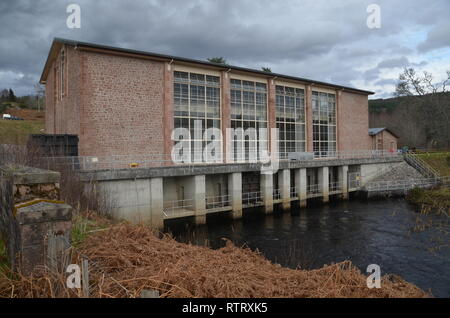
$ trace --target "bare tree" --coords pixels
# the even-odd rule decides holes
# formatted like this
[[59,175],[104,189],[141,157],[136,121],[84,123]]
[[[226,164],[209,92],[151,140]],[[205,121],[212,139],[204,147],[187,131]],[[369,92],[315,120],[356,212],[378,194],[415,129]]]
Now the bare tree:
[[438,146],[445,147],[450,147],[450,112],[450,94],[446,88],[450,82],[450,71],[447,71],[447,78],[441,82],[435,82],[433,75],[427,72],[420,74],[416,72],[413,68],[406,68],[399,76],[399,81],[396,87],[396,96],[406,96],[407,110],[405,114],[405,125],[411,127],[407,130],[413,135],[414,124],[423,127],[426,132],[426,138],[429,144],[434,145],[439,141]]

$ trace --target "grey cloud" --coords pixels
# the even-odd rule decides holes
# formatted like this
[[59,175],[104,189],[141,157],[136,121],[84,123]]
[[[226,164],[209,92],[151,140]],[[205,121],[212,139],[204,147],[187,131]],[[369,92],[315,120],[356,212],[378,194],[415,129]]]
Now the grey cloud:
[[[17,92],[26,93],[33,90],[32,84],[37,81],[45,61],[53,36],[201,59],[213,56],[223,56],[232,64],[255,68],[263,66],[271,67],[273,71],[351,86],[357,80],[364,80],[368,83],[381,79],[379,69],[406,62],[414,50],[396,40],[412,27],[419,26],[433,27],[438,21],[446,21],[445,10],[450,7],[446,0],[436,0],[435,5],[424,8],[421,0],[411,0],[406,4],[389,0],[379,0],[382,11],[382,29],[369,30],[366,25],[366,8],[373,0],[335,2],[316,0],[284,0],[280,1],[228,0],[207,1],[203,0],[164,0],[142,1],[98,0],[59,1],[3,0],[0,4],[0,87],[17,85]],[[66,6],[74,2],[79,3],[82,11],[82,28],[70,30],[66,26]],[[359,70],[373,61],[382,61],[376,69],[363,72]],[[22,78],[13,81],[11,77],[1,76],[6,71],[23,74]],[[430,32],[429,39],[433,41],[434,33]]]

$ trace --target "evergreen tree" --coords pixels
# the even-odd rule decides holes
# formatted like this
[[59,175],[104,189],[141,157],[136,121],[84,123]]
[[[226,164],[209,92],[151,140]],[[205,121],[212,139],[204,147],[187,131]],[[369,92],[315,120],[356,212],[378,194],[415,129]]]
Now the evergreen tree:
[[16,97],[12,89],[10,87],[8,95],[8,101],[13,102],[17,101],[16,100]]

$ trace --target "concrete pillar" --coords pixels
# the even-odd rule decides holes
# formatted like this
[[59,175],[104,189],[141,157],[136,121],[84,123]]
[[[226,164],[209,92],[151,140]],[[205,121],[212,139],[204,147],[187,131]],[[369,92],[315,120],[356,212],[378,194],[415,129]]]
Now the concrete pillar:
[[164,226],[163,211],[163,204],[164,200],[163,193],[163,178],[150,178],[150,213],[151,217],[150,218],[151,226],[157,229],[163,230]]
[[264,203],[263,209],[266,214],[269,214],[273,212],[273,174],[261,174],[260,181],[260,187],[261,197]]
[[232,173],[228,175],[228,189],[230,204],[232,208],[232,218],[237,219],[242,217],[242,173]]
[[348,166],[346,165],[344,166],[340,166],[339,169],[339,180],[342,186],[342,194],[341,198],[344,200],[347,200],[348,198],[349,193],[348,190]]
[[322,194],[323,202],[325,203],[329,202],[329,167],[322,167],[320,168],[319,169],[319,186],[321,190]]
[[300,207],[306,207],[307,203],[307,169],[305,168],[303,169],[296,169],[295,174],[295,185],[297,190],[297,194],[299,198],[300,202]]
[[206,224],[206,179],[205,175],[197,175],[192,177],[193,179],[193,196],[194,202],[195,220],[197,225],[201,225]]
[[290,196],[290,188],[291,184],[290,179],[290,170],[288,169],[283,169],[278,172],[278,185],[279,185],[282,202],[282,209],[285,210],[289,210],[291,205]]

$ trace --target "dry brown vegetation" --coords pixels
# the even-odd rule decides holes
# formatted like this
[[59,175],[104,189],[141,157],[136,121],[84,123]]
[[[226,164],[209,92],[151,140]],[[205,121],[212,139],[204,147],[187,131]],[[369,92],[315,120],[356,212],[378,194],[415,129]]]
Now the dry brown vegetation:
[[[87,256],[90,261],[91,297],[138,297],[143,289],[159,290],[161,297],[241,297],[245,298],[256,297],[426,297],[431,296],[397,276],[389,275],[382,277],[382,289],[369,289],[366,284],[366,276],[349,262],[345,262],[328,266],[315,270],[288,269],[272,263],[266,259],[262,255],[247,248],[238,248],[228,241],[225,247],[218,250],[180,243],[168,235],[157,234],[144,225],[136,226],[125,224],[110,225],[109,228],[97,231],[87,237],[79,248],[79,252]],[[80,292],[66,290],[65,285],[65,276],[43,273],[30,277],[16,277],[16,279],[0,279],[0,297],[80,297]]]

